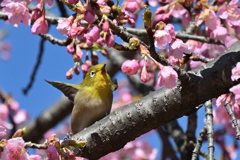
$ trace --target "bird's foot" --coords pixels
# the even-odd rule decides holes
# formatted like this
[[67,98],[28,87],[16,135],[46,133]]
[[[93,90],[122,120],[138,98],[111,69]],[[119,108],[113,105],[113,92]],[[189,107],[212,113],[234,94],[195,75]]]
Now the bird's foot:
[[64,138],[64,140],[68,140],[72,139],[73,133],[69,132],[71,133],[67,133],[67,134]]

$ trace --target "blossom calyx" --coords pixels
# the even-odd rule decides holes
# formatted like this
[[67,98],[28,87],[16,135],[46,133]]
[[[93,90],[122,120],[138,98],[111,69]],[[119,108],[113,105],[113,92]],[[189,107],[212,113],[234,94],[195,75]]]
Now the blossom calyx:
[[157,23],[155,27],[155,31],[158,30],[163,30],[165,28],[166,24],[162,21],[161,21]]
[[129,49],[132,50],[139,46],[140,42],[138,38],[134,37],[130,39],[129,42]]
[[2,139],[0,142],[0,148],[4,148],[8,143],[9,142],[5,139]]
[[140,47],[138,49],[139,54],[142,55],[150,55],[150,52],[149,51],[144,45],[140,44]]

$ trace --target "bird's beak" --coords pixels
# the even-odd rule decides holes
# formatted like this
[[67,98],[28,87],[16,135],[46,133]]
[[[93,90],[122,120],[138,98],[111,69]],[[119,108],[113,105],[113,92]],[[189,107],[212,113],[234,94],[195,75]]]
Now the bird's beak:
[[106,72],[106,64],[104,64],[101,70],[103,71],[101,72]]

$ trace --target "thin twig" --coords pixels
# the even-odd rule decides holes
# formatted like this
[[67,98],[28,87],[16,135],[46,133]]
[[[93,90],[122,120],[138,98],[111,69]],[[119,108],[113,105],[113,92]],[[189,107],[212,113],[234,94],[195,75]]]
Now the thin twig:
[[37,63],[36,63],[33,71],[31,77],[30,81],[25,89],[23,89],[23,93],[26,95],[31,88],[33,83],[34,83],[35,77],[41,62],[42,57],[44,50],[44,45],[45,39],[41,39],[40,46],[39,54],[37,59]]
[[[200,155],[205,158],[207,159],[208,156],[207,153],[203,152],[205,151],[199,150],[199,155]],[[193,141],[190,141],[189,144],[192,145],[193,148],[197,146],[196,145]],[[214,158],[214,160],[215,160],[215,159]]]
[[199,152],[200,154],[200,149],[202,145],[204,139],[207,133],[207,129],[205,125],[201,131],[200,130],[200,135],[198,139],[194,149],[193,152],[192,156],[192,160],[197,160],[198,158]]
[[[201,36],[197,35],[189,34],[186,32],[181,31],[177,31],[176,34],[176,38],[183,39],[189,39],[198,41],[206,43],[215,44],[224,45],[224,42],[223,41],[219,41],[219,40],[212,39],[209,37]],[[146,36],[148,35],[145,29],[128,28],[126,28],[126,31],[134,35],[139,36]],[[120,28],[122,28],[121,26]]]
[[235,116],[231,108],[231,106],[227,100],[225,103],[225,105],[226,109],[232,120],[232,122],[233,124],[237,134],[236,135],[236,139],[239,140],[240,140],[240,130]]
[[65,46],[69,45],[72,41],[72,39],[61,40],[54,37],[50,34],[40,34],[38,35],[42,37],[42,38],[47,40],[53,44],[57,44],[61,46]]
[[206,118],[206,122],[205,125],[207,129],[208,145],[208,151],[209,157],[208,155],[209,160],[213,160],[214,158],[214,136],[213,121],[213,113],[211,100],[207,101],[204,105],[205,105]]
[[45,142],[42,144],[38,144],[30,142],[26,142],[25,144],[25,148],[29,148],[38,149],[47,149],[48,148],[48,144]]

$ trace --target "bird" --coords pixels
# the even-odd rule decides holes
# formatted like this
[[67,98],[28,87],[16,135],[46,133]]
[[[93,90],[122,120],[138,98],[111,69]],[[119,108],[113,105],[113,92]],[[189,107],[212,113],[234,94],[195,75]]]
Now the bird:
[[74,106],[71,115],[71,130],[73,134],[75,134],[86,128],[104,117],[109,114],[111,109],[113,98],[113,94],[112,92],[116,90],[118,86],[116,78],[112,81],[106,70],[106,64],[98,64],[89,68],[89,69],[82,83],[78,84],[79,85],[74,84],[70,84],[62,82],[56,81],[52,81],[44,80],[58,89],[63,92],[63,93],[68,99],[74,103]]

